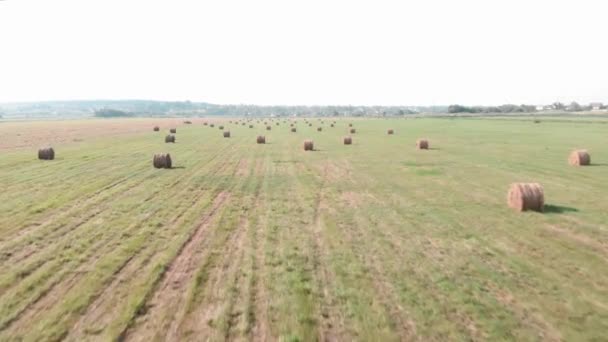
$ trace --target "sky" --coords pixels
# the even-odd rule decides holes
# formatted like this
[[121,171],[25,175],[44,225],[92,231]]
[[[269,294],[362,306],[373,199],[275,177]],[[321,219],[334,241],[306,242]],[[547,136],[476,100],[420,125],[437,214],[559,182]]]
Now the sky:
[[608,102],[608,0],[400,0],[309,0],[303,1],[275,0],[4,0],[0,2],[0,102],[91,99],[119,99],[186,100],[225,104],[298,105],[494,105],[508,103],[544,104],[556,101],[587,103],[593,101]]

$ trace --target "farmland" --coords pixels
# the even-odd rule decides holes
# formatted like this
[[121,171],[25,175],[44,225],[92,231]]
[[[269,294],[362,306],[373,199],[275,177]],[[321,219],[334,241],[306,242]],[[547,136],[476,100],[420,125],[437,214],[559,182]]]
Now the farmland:
[[[282,119],[273,121],[269,132],[263,123],[253,122],[254,128],[217,119],[215,128],[203,125],[201,118],[186,126],[179,120],[131,119],[1,123],[0,133],[0,340],[112,340],[141,341],[164,340],[491,340],[603,340],[608,327],[608,119],[544,119],[538,124],[531,118],[495,118],[337,119],[333,128],[330,119],[310,119],[312,128],[299,119],[295,134]],[[546,212],[516,212],[506,206],[506,192],[511,182],[540,182],[545,190]],[[590,150],[592,166],[573,167],[566,164],[569,152],[580,147]],[[153,169],[152,156],[156,153],[171,153],[173,169]],[[55,161],[39,161],[35,149],[48,141],[55,147]],[[175,145],[163,142],[169,127],[177,127]],[[428,138],[430,150],[414,149],[418,138]],[[353,123],[352,145],[343,145],[349,123]],[[315,151],[304,152],[302,142],[312,138]],[[218,122],[231,131],[231,138],[223,138]],[[266,136],[266,144],[256,144],[257,134]],[[151,131],[157,123],[161,132]]]

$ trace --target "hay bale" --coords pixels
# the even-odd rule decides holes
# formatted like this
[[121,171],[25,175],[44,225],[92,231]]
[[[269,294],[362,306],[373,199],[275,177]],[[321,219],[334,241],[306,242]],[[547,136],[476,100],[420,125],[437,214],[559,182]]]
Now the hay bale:
[[188,120],[184,121],[184,124],[192,124],[192,122]]
[[249,125],[249,128],[253,128],[254,126],[253,125]]
[[230,138],[231,134],[230,136],[230,131],[224,131],[223,133],[223,137],[226,138]]
[[212,124],[208,125],[213,128],[214,126],[213,122]]
[[318,127],[317,130],[317,131],[321,132],[322,131],[322,127]]
[[169,132],[175,134],[176,132],[176,128],[172,128],[168,131],[171,131]]
[[334,126],[333,122],[331,125],[330,123],[330,127],[334,127]]
[[418,139],[416,143],[417,148],[420,149],[427,149],[429,148],[429,144],[428,140],[424,139]]
[[266,141],[265,136],[258,135],[256,140],[257,144],[265,144]]
[[312,127],[313,126],[312,123],[309,123],[309,127]]
[[292,129],[291,127],[291,132],[296,132],[297,131],[295,127],[293,127]]
[[165,143],[175,143],[175,136],[171,134],[170,134],[165,137]]
[[351,123],[349,123],[349,127],[352,127],[354,125]]
[[156,168],[163,168],[170,169],[172,166],[172,162],[170,154],[166,153],[160,153],[158,154],[154,154],[153,161],[153,166]]
[[351,145],[352,143],[352,137],[348,136],[346,138],[345,136],[343,140],[344,144],[345,145]]
[[312,140],[305,140],[304,143],[304,150],[307,151],[313,151],[314,147],[314,144]]
[[524,211],[531,210],[541,212],[544,210],[544,191],[542,186],[537,183],[512,183],[507,196],[508,206],[518,211]]
[[223,127],[225,126],[221,125],[217,127],[219,128],[218,129],[222,130],[225,128]]
[[356,133],[356,129],[352,128],[348,131],[352,134],[355,134]]
[[266,130],[270,130],[273,128],[269,125],[267,125],[266,128]]
[[394,130],[392,129],[388,129],[387,132],[388,135],[393,135],[394,134]]
[[203,125],[206,126],[208,125],[208,122],[204,122]]
[[570,165],[575,166],[585,166],[590,165],[590,157],[589,153],[585,150],[573,150],[569,156],[568,161]]
[[38,159],[43,160],[54,160],[55,153],[53,148],[51,147],[43,147],[38,149]]
[[153,129],[153,131],[159,131],[160,130],[159,126],[155,126]]

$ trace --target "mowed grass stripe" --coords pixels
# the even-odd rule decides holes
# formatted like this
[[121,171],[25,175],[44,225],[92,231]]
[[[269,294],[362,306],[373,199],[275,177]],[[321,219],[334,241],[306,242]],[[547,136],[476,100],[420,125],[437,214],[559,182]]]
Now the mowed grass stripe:
[[187,194],[187,191],[183,191],[186,192]]

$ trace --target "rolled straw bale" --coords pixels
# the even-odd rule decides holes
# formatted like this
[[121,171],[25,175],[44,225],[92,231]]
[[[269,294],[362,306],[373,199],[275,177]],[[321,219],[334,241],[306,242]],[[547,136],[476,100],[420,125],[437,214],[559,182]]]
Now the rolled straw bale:
[[420,149],[427,149],[429,148],[429,144],[428,140],[424,139],[418,139],[416,143],[417,148]]
[[38,150],[38,159],[43,160],[54,160],[55,153],[53,148],[51,147],[43,147]]
[[170,154],[166,153],[160,153],[158,154],[154,154],[153,161],[153,166],[156,168],[166,168],[168,169],[172,167],[172,162]]
[[304,150],[307,151],[313,151],[314,147],[314,144],[312,140],[305,140],[304,143]]
[[589,153],[585,150],[573,150],[569,156],[568,161],[570,165],[575,166],[583,166],[590,165],[590,157]]
[[510,187],[507,198],[508,206],[518,211],[525,211],[530,210],[542,212],[544,209],[544,191],[542,186],[537,183],[513,183]]

